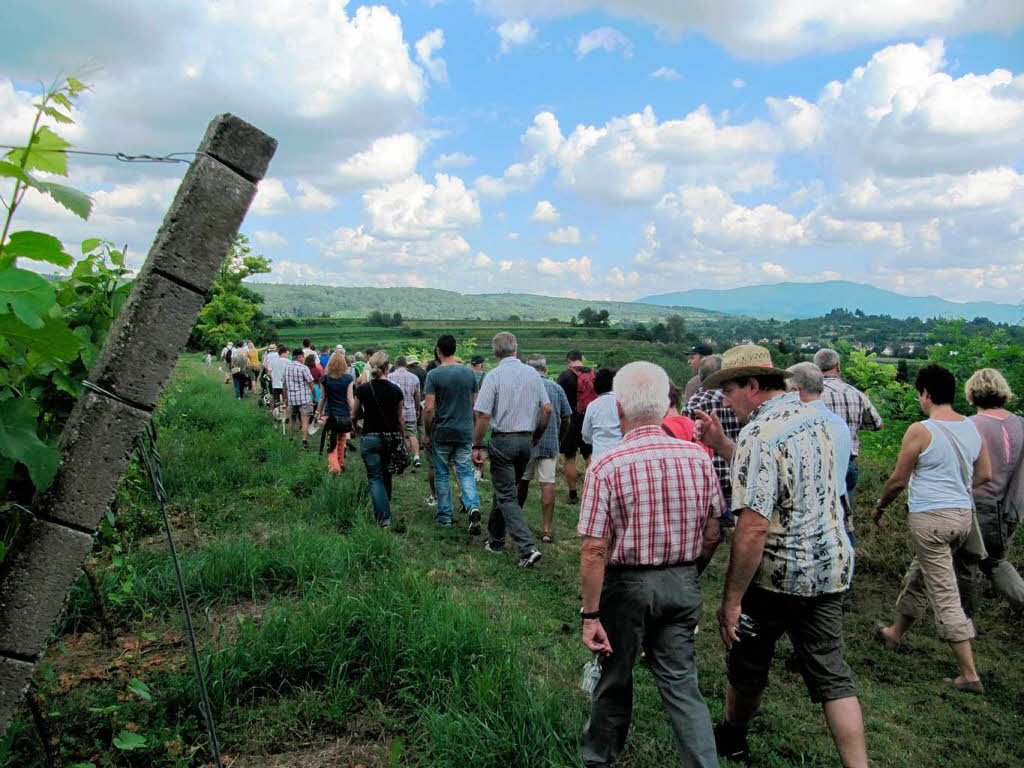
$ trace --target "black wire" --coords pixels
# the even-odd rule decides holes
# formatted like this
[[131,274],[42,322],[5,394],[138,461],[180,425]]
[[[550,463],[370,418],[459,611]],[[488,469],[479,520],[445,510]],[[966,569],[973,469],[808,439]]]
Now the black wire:
[[[190,155],[194,157],[206,153],[192,152],[176,152],[161,156],[157,156],[145,154],[139,155],[131,155],[121,152],[104,152],[80,150],[40,148],[36,147],[32,151],[41,152],[55,152],[80,155],[104,157],[111,157],[123,162],[133,163],[138,162],[165,163],[181,163],[190,165],[193,161],[180,158],[179,155]],[[0,148],[7,149],[24,149],[23,146],[6,145],[0,144]]]

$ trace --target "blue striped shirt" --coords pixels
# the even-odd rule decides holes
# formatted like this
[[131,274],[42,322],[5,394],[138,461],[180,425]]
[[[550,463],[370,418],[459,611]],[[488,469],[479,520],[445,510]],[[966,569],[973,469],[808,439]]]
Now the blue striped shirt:
[[509,357],[501,360],[498,366],[486,374],[473,410],[491,416],[490,427],[495,432],[533,432],[539,420],[540,408],[551,403],[542,380],[535,369],[524,364],[517,357]]

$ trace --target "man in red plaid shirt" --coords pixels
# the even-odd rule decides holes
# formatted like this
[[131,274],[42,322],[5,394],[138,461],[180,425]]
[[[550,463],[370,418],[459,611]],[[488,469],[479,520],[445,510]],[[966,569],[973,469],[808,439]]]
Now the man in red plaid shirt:
[[591,651],[605,655],[600,679],[593,692],[591,717],[583,732],[583,756],[586,766],[612,765],[624,745],[632,712],[632,671],[637,654],[642,647],[669,714],[683,763],[688,766],[718,766],[710,714],[700,693],[693,656],[694,632],[701,614],[702,600],[698,577],[720,542],[718,519],[724,506],[720,486],[709,455],[699,446],[667,436],[660,426],[669,406],[669,378],[662,368],[646,361],[626,364],[615,377],[614,390],[623,437],[619,446],[592,463],[584,483],[578,532],[581,537],[582,641]]

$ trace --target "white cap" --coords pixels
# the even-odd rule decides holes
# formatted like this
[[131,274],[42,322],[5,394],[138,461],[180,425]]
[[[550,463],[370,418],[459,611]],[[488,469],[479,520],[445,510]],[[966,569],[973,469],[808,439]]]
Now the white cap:
[[336,348],[336,351],[340,352],[344,351],[344,348],[342,344],[337,344],[335,350]]

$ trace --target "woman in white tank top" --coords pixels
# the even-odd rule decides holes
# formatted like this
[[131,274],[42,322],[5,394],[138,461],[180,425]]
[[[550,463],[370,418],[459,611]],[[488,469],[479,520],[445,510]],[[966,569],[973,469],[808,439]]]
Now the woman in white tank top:
[[952,373],[938,365],[930,365],[921,369],[915,381],[921,407],[927,419],[911,426],[905,434],[895,469],[883,489],[872,516],[879,525],[885,508],[909,485],[908,523],[915,554],[896,605],[896,619],[891,626],[877,626],[876,636],[888,649],[895,649],[908,629],[930,606],[935,616],[939,637],[950,643],[960,668],[960,676],[946,680],[959,690],[979,694],[985,692],[975,666],[970,641],[975,635],[973,624],[963,611],[954,568],[954,554],[963,544],[972,526],[972,489],[989,481],[991,474],[986,446],[973,423],[953,410],[956,382]]

